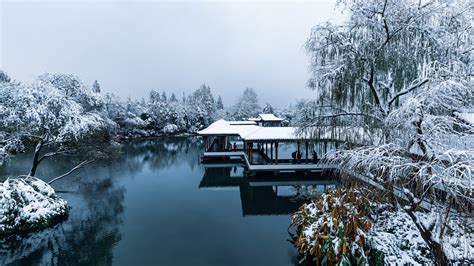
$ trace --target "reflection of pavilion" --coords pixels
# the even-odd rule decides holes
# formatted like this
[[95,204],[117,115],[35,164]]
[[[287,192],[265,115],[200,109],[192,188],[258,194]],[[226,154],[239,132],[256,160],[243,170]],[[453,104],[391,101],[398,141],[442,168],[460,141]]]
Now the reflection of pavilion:
[[250,215],[284,215],[293,213],[301,206],[304,200],[305,196],[298,188],[305,187],[311,187],[313,191],[317,191],[322,192],[328,189],[334,188],[337,184],[336,180],[329,175],[316,174],[298,177],[294,175],[278,176],[268,175],[270,176],[261,176],[257,178],[243,177],[242,168],[230,167],[222,168],[207,168],[198,188],[239,188],[240,192],[242,211],[243,216]]

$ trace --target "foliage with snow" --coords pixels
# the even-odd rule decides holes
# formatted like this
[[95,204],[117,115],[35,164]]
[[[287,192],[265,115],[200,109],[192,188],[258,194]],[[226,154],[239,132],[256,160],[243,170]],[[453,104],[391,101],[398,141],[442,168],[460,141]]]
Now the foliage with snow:
[[[447,1],[423,1],[401,0],[369,1],[351,0],[339,2],[350,13],[347,22],[340,25],[325,23],[314,27],[306,47],[311,56],[311,67],[313,74],[309,84],[317,93],[317,99],[302,106],[298,123],[303,129],[323,124],[350,126],[360,124],[373,141],[366,147],[340,152],[337,159],[342,169],[354,171],[379,181],[386,189],[406,199],[399,202],[429,248],[437,264],[445,264],[458,259],[449,256],[450,251],[443,244],[449,236],[448,225],[457,219],[469,224],[470,210],[474,204],[472,174],[474,170],[474,127],[457,115],[473,108],[474,86],[472,77],[474,53],[473,36],[474,9],[472,2],[463,0]],[[419,207],[438,214],[431,224],[425,226],[421,222]]]
[[295,240],[295,245],[303,261],[309,262],[314,261],[318,264],[343,265],[367,263],[371,260],[376,261],[381,256],[372,251],[367,241],[367,233],[372,226],[372,222],[369,220],[368,216],[372,203],[367,196],[368,192],[364,189],[340,189],[322,194],[321,197],[303,205],[292,217],[292,225],[297,227],[297,236]]
[[219,94],[216,104],[216,108],[219,110],[223,110],[224,108],[223,102],[221,97]]
[[250,88],[246,88],[243,93],[243,95],[239,97],[236,103],[232,108],[231,113],[233,119],[238,120],[243,120],[257,116],[259,112],[260,108],[258,101],[257,94],[254,89]]
[[14,232],[15,233],[41,229],[48,226],[53,222],[63,217],[67,216],[69,209],[66,201],[58,197],[55,193],[54,189],[40,179],[28,176],[23,178],[8,179],[0,185],[0,235],[6,235]]
[[92,87],[92,91],[95,93],[99,93],[101,92],[100,87],[100,86],[97,80],[95,80]]
[[166,125],[163,129],[163,133],[168,134],[172,134],[178,132],[178,126],[174,124],[170,124]]
[[262,110],[262,113],[265,114],[274,114],[275,111],[273,107],[268,103],[267,103]]
[[[366,263],[371,264],[376,264],[427,265],[435,263],[430,249],[407,213],[389,202],[382,191],[363,188],[351,188],[349,189],[340,189],[322,194],[321,196],[302,206],[292,217],[292,223],[297,229],[297,234],[294,242],[303,261],[310,262],[315,261],[321,263],[325,261],[331,264],[343,265],[347,262],[354,264]],[[443,243],[444,248],[447,252],[447,257],[454,262],[459,263],[470,264],[474,263],[474,245],[472,229],[466,230],[465,225],[457,221],[450,221],[448,236]],[[426,227],[431,221],[436,219],[437,214],[432,212],[417,212],[417,216]],[[349,234],[356,231],[358,234]]]

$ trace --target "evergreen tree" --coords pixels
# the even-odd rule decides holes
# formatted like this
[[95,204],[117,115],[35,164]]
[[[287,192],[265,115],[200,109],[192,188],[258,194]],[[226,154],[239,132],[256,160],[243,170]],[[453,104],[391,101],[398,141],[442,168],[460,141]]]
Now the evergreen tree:
[[219,95],[217,100],[216,107],[218,110],[223,110],[224,108],[224,107],[221,96]]
[[0,70],[0,82],[10,82],[10,78],[4,71]]
[[254,117],[259,114],[258,113],[260,109],[260,107],[258,103],[257,93],[251,88],[246,88],[243,94],[238,100],[236,104],[233,109],[233,119],[240,120],[247,119],[253,117]]
[[163,91],[161,97],[161,101],[166,102],[167,102],[167,96],[165,91]]
[[154,90],[151,90],[149,96],[149,100],[151,104],[156,103],[161,101],[160,94]]
[[262,110],[262,113],[267,114],[274,113],[274,109],[268,102]]
[[101,92],[100,87],[100,86],[97,80],[95,80],[92,87],[92,91],[95,93],[99,93]]
[[175,94],[173,93],[172,92],[170,99],[171,102],[177,102],[177,99]]

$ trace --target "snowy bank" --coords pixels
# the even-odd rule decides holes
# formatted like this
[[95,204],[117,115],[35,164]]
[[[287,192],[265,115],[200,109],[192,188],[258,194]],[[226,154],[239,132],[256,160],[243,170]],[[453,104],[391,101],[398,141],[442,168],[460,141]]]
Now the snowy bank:
[[43,228],[48,226],[52,223],[68,215],[69,209],[66,201],[58,197],[52,187],[41,180],[34,177],[27,177],[23,178],[10,178],[0,184],[0,236],[5,235],[24,232]]
[[[411,265],[429,265],[434,263],[428,247],[424,241],[415,225],[411,220],[407,213],[401,209],[395,207],[378,213],[376,217],[372,217],[373,222],[373,227],[370,231],[368,237],[374,247],[384,253],[384,262],[388,265],[396,264]],[[445,241],[443,241],[443,246],[447,256],[452,262],[461,264],[470,265],[474,262],[474,236],[471,229],[465,227],[465,225],[460,224],[455,221],[450,221]],[[418,216],[427,223],[429,221],[435,219],[435,213],[418,213]]]
[[[376,193],[361,188],[359,189],[340,189],[325,193],[302,206],[292,217],[292,225],[296,227],[296,235],[293,240],[302,261],[311,262],[315,260],[320,262],[327,261],[333,264],[356,263],[361,262],[371,264],[382,263],[388,265],[431,265],[435,263],[429,247],[423,239],[419,231],[407,213],[402,209],[390,203],[380,202]],[[448,223],[442,245],[448,259],[453,263],[467,265],[474,265],[474,221],[464,225],[461,219],[451,219]],[[417,212],[417,216],[422,222],[424,226],[429,226],[437,217],[437,212]]]

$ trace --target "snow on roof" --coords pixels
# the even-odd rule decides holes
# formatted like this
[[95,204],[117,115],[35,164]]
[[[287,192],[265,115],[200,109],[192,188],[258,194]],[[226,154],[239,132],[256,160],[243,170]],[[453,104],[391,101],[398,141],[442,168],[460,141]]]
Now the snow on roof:
[[321,127],[310,129],[308,129],[304,132],[299,131],[297,127],[264,127],[248,124],[242,124],[232,125],[233,122],[222,120],[218,120],[212,124],[207,128],[197,132],[200,135],[213,135],[215,136],[222,135],[226,136],[233,135],[239,136],[246,141],[290,141],[321,140],[325,139],[330,140],[348,141],[354,143],[370,142],[370,140],[362,127]]
[[284,119],[276,117],[274,114],[259,114],[258,116],[260,117],[262,121],[283,121]]
[[261,127],[259,127],[255,125],[231,125],[230,122],[229,122],[222,119],[217,121],[212,124],[207,128],[196,132],[200,135],[240,135],[240,136],[249,134],[253,131],[257,130]]
[[242,138],[247,141],[270,140],[274,141],[279,140],[298,140],[303,138],[298,136],[297,132],[297,128],[291,127],[259,127],[259,130],[250,133],[246,135],[241,135]]
[[255,125],[258,124],[254,121],[229,121],[228,123],[231,125]]

